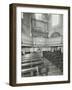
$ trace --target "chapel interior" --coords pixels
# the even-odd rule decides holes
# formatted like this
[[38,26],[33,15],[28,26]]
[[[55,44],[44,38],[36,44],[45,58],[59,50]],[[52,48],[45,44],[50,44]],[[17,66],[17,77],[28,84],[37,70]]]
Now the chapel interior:
[[21,76],[24,77],[40,76],[44,76],[63,75],[63,15],[61,14],[54,14],[48,13],[50,14],[44,13],[23,13],[22,11],[21,16]]

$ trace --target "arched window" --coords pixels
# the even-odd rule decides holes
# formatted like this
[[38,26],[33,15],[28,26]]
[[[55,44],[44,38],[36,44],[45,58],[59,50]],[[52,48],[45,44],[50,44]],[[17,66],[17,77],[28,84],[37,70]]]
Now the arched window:
[[52,33],[51,37],[60,37],[61,36],[59,32],[56,32]]

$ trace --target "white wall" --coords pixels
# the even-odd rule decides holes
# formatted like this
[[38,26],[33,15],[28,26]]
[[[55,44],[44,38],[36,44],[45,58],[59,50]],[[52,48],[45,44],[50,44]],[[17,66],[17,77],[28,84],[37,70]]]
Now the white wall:
[[[42,4],[46,4],[50,5],[48,4],[54,5],[58,5],[56,6],[61,5],[71,6],[71,12],[72,10],[72,0],[0,0],[0,90],[14,90],[12,89],[17,90],[72,90],[72,82],[70,84],[59,84],[49,85],[35,86],[18,87],[12,87],[8,85],[9,81],[9,4],[12,3],[27,3]],[[71,18],[72,16],[72,11],[71,13]],[[72,76],[72,72],[71,70],[71,74]],[[71,77],[71,82],[72,80],[72,79]],[[72,22],[72,17],[71,20]],[[72,64],[71,67],[72,69]],[[72,29],[72,26],[71,27]],[[72,36],[71,37],[72,39]]]

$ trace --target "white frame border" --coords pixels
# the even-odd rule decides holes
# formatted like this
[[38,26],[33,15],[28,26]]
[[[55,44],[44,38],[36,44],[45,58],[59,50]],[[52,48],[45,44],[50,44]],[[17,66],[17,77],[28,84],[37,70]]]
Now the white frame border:
[[[62,9],[54,9],[50,8],[52,9],[48,8],[50,9],[46,8],[34,8],[28,7],[30,8],[26,7],[17,7],[16,10],[16,21],[17,19],[16,24],[16,32],[17,30],[16,37],[16,83],[30,83],[43,82],[47,82],[62,81],[67,81],[68,79],[68,10]],[[25,12],[29,13],[27,12],[33,13],[31,12],[36,13],[52,13],[59,14],[63,14],[64,18],[63,19],[63,44],[64,42],[63,47],[63,53],[64,51],[63,56],[63,64],[64,62],[63,66],[64,74],[60,76],[52,76],[38,77],[29,77],[21,78],[21,72],[20,74],[21,70],[21,42],[20,44],[21,40],[21,12],[23,12],[27,13]]]

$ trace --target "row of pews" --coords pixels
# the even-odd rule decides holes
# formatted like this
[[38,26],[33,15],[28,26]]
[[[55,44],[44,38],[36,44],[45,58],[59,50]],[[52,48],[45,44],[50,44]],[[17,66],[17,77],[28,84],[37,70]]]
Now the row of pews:
[[43,56],[48,60],[53,63],[53,64],[61,70],[62,73],[63,71],[63,53],[60,51],[53,51],[55,52],[47,51],[43,51]]
[[26,53],[23,57],[22,55],[21,68],[21,76],[24,77],[38,76],[39,74],[39,67],[43,66],[44,62],[42,59],[42,57],[40,56],[41,55],[35,52],[27,54]]

